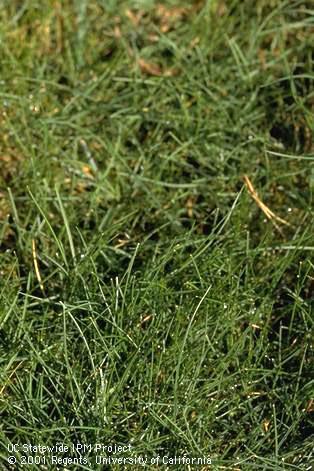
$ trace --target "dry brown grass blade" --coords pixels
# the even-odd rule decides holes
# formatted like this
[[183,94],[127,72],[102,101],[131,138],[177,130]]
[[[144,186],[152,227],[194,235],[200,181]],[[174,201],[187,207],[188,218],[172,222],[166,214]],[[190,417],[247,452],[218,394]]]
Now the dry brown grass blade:
[[139,58],[141,59],[138,59],[138,64],[142,72],[148,75],[154,76],[165,77],[170,77],[174,76],[178,74],[178,70],[176,69],[163,69],[158,65],[154,63],[148,62],[143,59]]
[[160,23],[160,29],[162,33],[166,33],[170,30],[174,23],[180,20],[184,17],[188,15],[189,9],[185,7],[176,7],[168,8],[161,4],[156,5],[156,14],[159,19]]
[[159,4],[157,5],[156,6],[156,12],[159,17],[165,21],[171,19],[176,20],[182,17],[183,16],[188,14],[189,10],[189,8],[185,7],[180,7],[176,6],[172,7],[166,7],[165,5]]
[[151,320],[153,316],[154,315],[150,314],[145,316],[141,319],[140,323],[137,324],[137,327],[143,327],[145,323]]
[[163,74],[161,68],[156,64],[148,62],[143,59],[139,59],[138,62],[138,64],[142,72],[147,74],[149,75],[158,76],[162,76]]
[[134,26],[137,27],[140,23],[143,16],[144,12],[140,11],[139,12],[135,12],[130,9],[126,9],[125,14]]
[[18,364],[13,370],[10,374],[9,376],[3,385],[0,390],[0,396],[2,396],[4,394],[5,390],[9,383],[12,378],[18,369],[24,362],[26,360],[21,360]]
[[32,239],[32,250],[33,260],[36,276],[37,279],[41,290],[44,294],[44,287],[42,281],[41,275],[39,269],[39,267],[37,259],[36,244],[34,239]]
[[187,200],[185,205],[187,210],[188,217],[191,218],[193,217],[193,212],[195,201],[195,199],[191,196],[189,196]]
[[278,216],[272,211],[270,209],[260,198],[251,181],[247,175],[244,175],[243,178],[248,191],[258,206],[263,212],[266,216],[274,225],[278,231],[282,234],[282,232],[280,228],[276,222],[280,222],[282,224],[289,226],[291,226],[291,224]]

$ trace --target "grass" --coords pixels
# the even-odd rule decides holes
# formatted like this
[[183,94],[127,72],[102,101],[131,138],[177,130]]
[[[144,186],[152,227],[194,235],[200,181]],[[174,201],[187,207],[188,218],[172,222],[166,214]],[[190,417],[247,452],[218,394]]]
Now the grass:
[[[1,298],[0,311],[1,383],[0,387],[2,468],[7,469],[8,444],[54,445],[75,443],[132,445],[132,456],[211,456],[212,465],[200,469],[278,470],[313,470],[313,249],[313,18],[311,1],[216,1],[182,2],[124,1],[3,2],[0,25],[1,70],[0,203]],[[90,465],[81,463],[71,467],[28,463],[23,469],[130,469],[119,464],[106,467],[96,463],[94,450],[83,453]],[[268,220],[245,186],[243,177],[247,174],[261,200],[278,216],[291,224],[276,226]]]

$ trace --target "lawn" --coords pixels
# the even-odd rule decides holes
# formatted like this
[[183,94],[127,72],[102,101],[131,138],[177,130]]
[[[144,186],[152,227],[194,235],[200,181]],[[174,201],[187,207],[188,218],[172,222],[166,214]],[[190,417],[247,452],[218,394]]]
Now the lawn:
[[0,11],[0,357],[1,469],[58,470],[188,469],[215,470],[313,470],[314,355],[313,318],[314,292],[314,229],[313,206],[314,176],[314,13],[312,1],[244,0],[153,1],[149,0],[24,0],[3,0]]

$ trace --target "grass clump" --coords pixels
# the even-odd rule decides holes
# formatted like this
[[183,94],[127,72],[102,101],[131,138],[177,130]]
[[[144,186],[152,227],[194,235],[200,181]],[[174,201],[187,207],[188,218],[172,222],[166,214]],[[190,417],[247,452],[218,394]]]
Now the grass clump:
[[[313,247],[313,60],[312,43],[313,17],[310,2],[180,2],[93,1],[71,2],[17,2],[5,2],[0,14],[1,81],[0,198],[1,302],[0,309],[1,369],[1,460],[6,468],[9,444],[110,443],[132,446],[132,456],[211,456],[213,469],[311,469],[313,432]],[[243,176],[248,175],[262,201],[276,214],[290,224],[279,229],[267,219],[244,185]],[[77,469],[103,469],[90,449],[84,455],[90,464],[76,463]],[[50,461],[26,464],[31,469],[54,469]],[[122,465],[112,464],[112,469],[124,469]]]

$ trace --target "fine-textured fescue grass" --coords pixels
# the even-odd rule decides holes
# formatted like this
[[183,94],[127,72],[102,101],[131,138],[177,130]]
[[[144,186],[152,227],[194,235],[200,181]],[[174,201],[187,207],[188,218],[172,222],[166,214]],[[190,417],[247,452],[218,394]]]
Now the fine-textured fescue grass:
[[[313,359],[314,243],[313,195],[314,183],[314,120],[313,65],[314,12],[312,1],[250,0],[205,0],[185,2],[141,0],[3,1],[0,10],[0,353],[1,469],[131,469],[122,465],[102,466],[94,462],[94,451],[84,453],[92,463],[66,467],[48,464],[8,465],[8,444],[98,443],[132,445],[132,456],[210,456],[213,464],[200,469],[267,470],[312,470],[313,457],[314,365]],[[243,183],[246,174],[262,202],[289,226],[268,219]],[[168,469],[189,469],[182,464]]]

